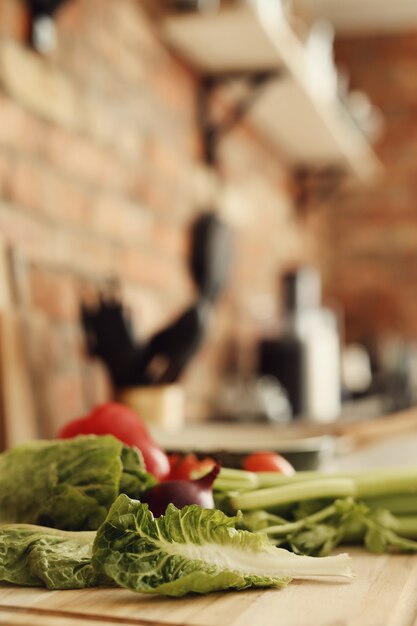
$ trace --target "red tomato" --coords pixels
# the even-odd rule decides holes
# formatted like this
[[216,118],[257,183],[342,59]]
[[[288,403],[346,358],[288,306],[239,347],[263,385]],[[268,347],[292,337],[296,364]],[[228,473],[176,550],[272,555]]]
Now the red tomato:
[[170,454],[168,455],[168,459],[170,467],[170,473],[176,465],[180,462],[181,458],[182,458],[180,454],[174,453],[176,454]]
[[146,426],[139,416],[131,409],[124,405],[116,403],[108,403],[99,406],[92,410],[88,415],[70,422],[61,429],[58,435],[61,438],[69,438],[84,434],[106,435],[110,434],[130,446],[137,447],[142,453],[147,471],[160,480],[164,479],[168,474],[170,469],[167,456],[164,452],[152,439]]
[[209,472],[216,463],[214,460],[208,457],[200,461],[195,455],[190,453],[183,456],[176,454],[170,456],[170,461],[171,469],[168,478],[170,480],[187,480],[197,478]]
[[260,452],[255,452],[245,457],[242,462],[243,469],[247,471],[258,472],[268,471],[271,472],[278,472],[288,476],[293,475],[295,471],[292,465],[281,455],[270,451],[258,451]]

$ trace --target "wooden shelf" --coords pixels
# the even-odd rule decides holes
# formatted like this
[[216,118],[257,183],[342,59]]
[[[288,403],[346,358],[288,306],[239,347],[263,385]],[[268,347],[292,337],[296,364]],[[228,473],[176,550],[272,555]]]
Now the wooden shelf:
[[368,180],[377,176],[383,169],[367,140],[337,97],[320,97],[310,86],[306,72],[306,50],[286,20],[279,15],[279,2],[259,1],[243,3],[210,14],[192,13],[166,16],[162,22],[162,30],[165,41],[185,60],[201,74],[215,76],[231,73],[260,72],[280,69],[284,71],[284,76],[272,80],[250,110],[249,117],[263,134],[274,143],[291,167],[307,167],[319,170],[325,168],[340,168],[362,180]]

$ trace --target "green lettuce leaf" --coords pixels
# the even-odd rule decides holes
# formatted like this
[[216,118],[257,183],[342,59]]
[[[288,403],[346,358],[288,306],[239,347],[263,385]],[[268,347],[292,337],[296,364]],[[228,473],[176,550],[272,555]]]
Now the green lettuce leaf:
[[37,526],[15,524],[0,526],[0,581],[25,586],[44,586],[50,589],[77,589],[95,586],[110,583],[103,575],[95,572],[91,564],[91,555],[95,532],[70,532]]
[[0,523],[23,523],[36,524],[70,530],[95,530],[104,520],[111,505],[122,489],[138,498],[153,481],[145,471],[141,457],[136,450],[129,448],[113,437],[88,435],[66,440],[46,441],[34,441],[26,443],[0,454]]
[[139,498],[142,493],[156,484],[157,482],[156,478],[145,470],[145,466],[142,455],[139,450],[125,445],[122,450],[121,458],[122,464],[122,473],[119,486],[119,493],[123,493],[132,498]]
[[351,576],[348,555],[342,555],[320,559],[296,555],[271,545],[264,535],[236,529],[238,518],[230,518],[218,510],[206,510],[194,505],[178,510],[172,505],[168,506],[165,514],[156,520],[146,505],[121,494],[112,507],[105,522],[98,530],[93,549],[93,566],[115,581],[117,585],[139,592],[181,596],[189,592],[202,593],[226,589],[244,589],[250,587],[284,587],[292,577],[329,576]]

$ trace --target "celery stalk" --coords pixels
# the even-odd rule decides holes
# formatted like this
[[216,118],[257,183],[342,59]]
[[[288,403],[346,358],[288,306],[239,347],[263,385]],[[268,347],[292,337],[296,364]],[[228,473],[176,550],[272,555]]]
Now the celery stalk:
[[267,533],[268,535],[283,536],[296,532],[308,526],[319,523],[324,521],[336,513],[336,506],[333,504],[311,515],[296,521],[281,524],[277,524],[257,531],[259,533]]
[[256,472],[258,488],[264,488],[309,481],[331,478],[340,478],[353,479],[357,484],[359,489],[363,491],[364,496],[369,493],[366,497],[375,497],[381,493],[389,493],[378,483],[383,483],[391,489],[395,490],[391,493],[397,493],[397,487],[402,493],[411,492],[417,492],[417,467],[404,467],[400,468],[387,468],[371,470],[359,470],[348,472],[337,472],[333,473],[317,471],[306,471],[296,472],[293,476],[288,476],[275,472]]
[[395,516],[395,529],[396,533],[404,537],[411,539],[417,539],[417,515],[407,515],[403,516]]
[[408,494],[413,495],[417,494],[417,468],[402,468],[395,470],[387,470],[375,472],[366,472],[359,474],[353,478],[356,486],[357,493],[357,497],[361,499],[367,499],[394,494]]
[[390,495],[366,499],[365,502],[369,508],[373,510],[378,509],[384,509],[388,510],[395,515],[410,515],[414,514],[417,515],[417,495],[402,494],[398,495]]
[[247,471],[229,468],[222,468],[213,486],[216,491],[235,491],[259,488],[258,477],[254,472],[247,472]]
[[326,474],[315,471],[300,471],[290,476],[274,472],[257,472],[256,475],[258,488],[264,488],[276,486],[281,486],[287,484],[292,484],[296,482],[301,482],[307,480],[316,480],[321,477],[325,477]]
[[341,498],[350,496],[355,497],[356,493],[355,483],[352,479],[326,478],[321,478],[318,480],[284,485],[281,487],[274,487],[241,493],[231,496],[231,505],[236,509],[249,510],[262,509],[281,506],[305,500],[333,498]]

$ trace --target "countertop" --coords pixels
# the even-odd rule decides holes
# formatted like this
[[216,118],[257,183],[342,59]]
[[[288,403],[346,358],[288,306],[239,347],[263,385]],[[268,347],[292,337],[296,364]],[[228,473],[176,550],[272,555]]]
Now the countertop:
[[[192,596],[181,599],[150,597],[119,589],[99,589],[49,592],[45,590],[0,586],[0,624],[19,626],[101,626],[109,625],[166,626],[252,626],[257,624],[291,626],[417,626],[417,555],[371,555],[363,549],[349,547],[337,551],[349,551],[357,578],[352,582],[329,580],[296,580],[283,590],[260,590],[241,592],[216,593],[201,597]],[[374,442],[332,459],[324,469],[345,470],[400,465],[416,465],[417,432],[410,432]]]
[[357,577],[353,582],[297,580],[282,590],[274,590],[219,593],[175,599],[150,597],[119,589],[102,589],[49,592],[45,590],[0,587],[0,624],[19,626],[113,626],[119,625],[148,626],[177,625],[192,626],[297,626],[415,626],[417,622],[417,557],[400,555],[380,556],[371,555],[360,549],[349,550]]

